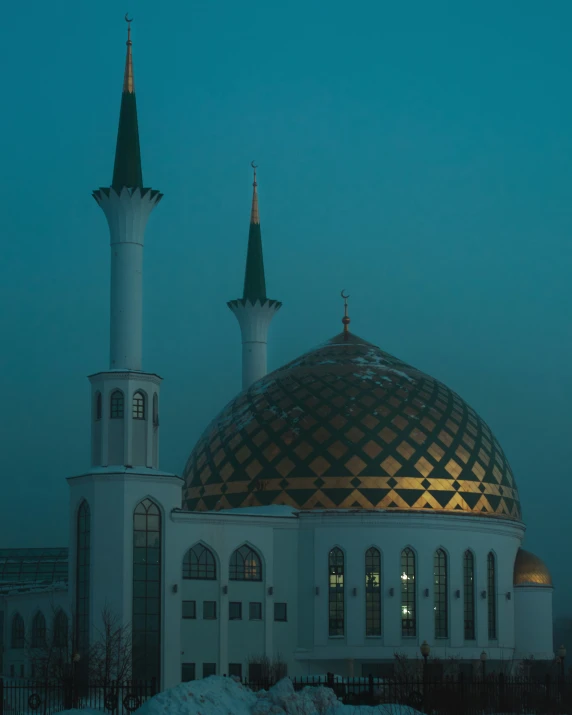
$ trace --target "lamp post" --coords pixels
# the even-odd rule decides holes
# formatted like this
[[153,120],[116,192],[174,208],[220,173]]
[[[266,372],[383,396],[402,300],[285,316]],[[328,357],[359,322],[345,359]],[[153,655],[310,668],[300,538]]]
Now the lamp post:
[[423,658],[423,709],[425,713],[427,710],[427,700],[426,696],[427,686],[427,660],[430,653],[430,647],[428,643],[424,640],[420,647],[420,651]]
[[561,675],[562,679],[564,679],[565,673],[565,665],[566,649],[564,645],[561,645],[558,650],[557,654],[560,660],[561,671]]
[[72,707],[76,708],[78,704],[77,683],[77,670],[78,664],[81,659],[80,653],[74,652],[72,659]]
[[480,658],[482,665],[482,673],[483,681],[485,680],[486,674],[486,662],[488,657],[486,652],[482,651]]

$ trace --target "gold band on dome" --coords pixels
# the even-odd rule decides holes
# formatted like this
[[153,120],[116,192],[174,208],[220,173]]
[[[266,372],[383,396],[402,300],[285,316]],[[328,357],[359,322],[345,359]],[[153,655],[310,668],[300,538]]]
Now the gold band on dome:
[[300,509],[352,509],[465,514],[521,519],[518,490],[504,453],[485,422],[455,393],[442,384],[345,330],[330,342],[274,372],[234,399],[209,427],[192,452],[185,469],[184,507],[190,510],[210,510],[281,504]]

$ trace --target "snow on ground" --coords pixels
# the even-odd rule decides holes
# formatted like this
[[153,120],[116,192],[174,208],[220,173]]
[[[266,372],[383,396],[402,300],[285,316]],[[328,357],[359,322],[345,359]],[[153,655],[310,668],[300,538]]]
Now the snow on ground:
[[253,692],[233,679],[219,676],[212,676],[205,679],[184,683],[159,694],[142,705],[135,715],[420,715],[414,710],[405,706],[387,705],[370,707],[345,705],[338,701],[332,690],[319,686],[309,686],[296,693],[290,679],[285,678],[268,691]]

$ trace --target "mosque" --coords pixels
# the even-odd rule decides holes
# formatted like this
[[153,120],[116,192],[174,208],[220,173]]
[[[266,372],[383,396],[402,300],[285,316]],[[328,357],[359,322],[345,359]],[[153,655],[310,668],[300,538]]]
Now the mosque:
[[73,632],[74,661],[87,654],[100,629],[103,610],[111,609],[132,632],[134,676],[156,679],[162,688],[215,673],[255,678],[265,661],[281,665],[290,675],[391,673],[397,652],[415,660],[424,644],[432,657],[478,666],[483,653],[490,664],[553,660],[551,576],[542,560],[521,548],[525,532],[516,482],[502,448],[483,419],[460,397],[442,383],[351,332],[347,303],[340,333],[273,372],[267,374],[267,337],[270,323],[283,304],[266,293],[255,168],[243,296],[228,303],[242,333],[242,390],[210,423],[191,452],[181,476],[161,471],[159,446],[162,378],[142,366],[142,273],[145,224],[163,195],[143,182],[129,24],[125,72],[112,184],[92,192],[109,225],[111,252],[110,367],[90,376],[91,465],[88,471],[69,478],[69,548],[0,550],[0,594],[3,616],[3,675],[34,677],[33,652],[52,628],[62,642]]

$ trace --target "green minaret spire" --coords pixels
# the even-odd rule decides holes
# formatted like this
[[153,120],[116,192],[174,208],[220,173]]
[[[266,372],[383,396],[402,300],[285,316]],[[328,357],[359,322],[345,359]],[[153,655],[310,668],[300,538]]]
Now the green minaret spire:
[[253,302],[257,300],[264,302],[266,299],[266,288],[262,246],[260,220],[259,216],[257,187],[256,176],[256,165],[252,162],[252,166],[254,170],[253,193],[249,234],[246,267],[243,296],[243,300],[249,300]]
[[125,19],[128,24],[127,48],[124,80],[119,122],[112,187],[119,194],[123,187],[134,188],[143,188],[141,160],[133,71],[131,30],[130,25],[131,21],[126,14]]

